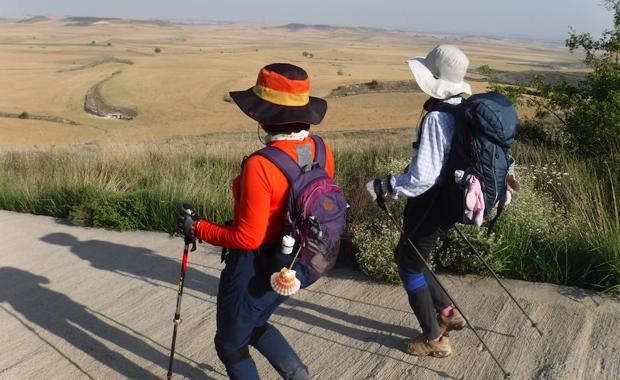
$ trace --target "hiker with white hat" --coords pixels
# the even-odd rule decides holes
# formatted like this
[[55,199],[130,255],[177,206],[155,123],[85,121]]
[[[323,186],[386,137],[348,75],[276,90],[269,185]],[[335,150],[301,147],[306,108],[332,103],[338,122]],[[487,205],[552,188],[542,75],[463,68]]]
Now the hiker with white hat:
[[415,151],[407,171],[403,174],[370,181],[367,185],[367,189],[373,199],[408,197],[404,213],[404,233],[395,250],[395,258],[404,287],[408,295],[410,305],[422,328],[422,335],[406,343],[405,350],[412,355],[446,357],[453,353],[448,339],[448,331],[462,329],[466,322],[431,275],[428,269],[407,243],[408,237],[424,257],[428,257],[435,246],[440,232],[452,226],[456,221],[443,198],[442,184],[445,179],[445,170],[456,125],[453,113],[441,111],[442,104],[457,105],[461,103],[463,94],[471,94],[471,87],[464,79],[470,61],[459,48],[449,45],[436,46],[426,57],[417,57],[407,62],[420,89],[430,97],[424,104],[425,115],[418,129],[417,140],[414,144]]

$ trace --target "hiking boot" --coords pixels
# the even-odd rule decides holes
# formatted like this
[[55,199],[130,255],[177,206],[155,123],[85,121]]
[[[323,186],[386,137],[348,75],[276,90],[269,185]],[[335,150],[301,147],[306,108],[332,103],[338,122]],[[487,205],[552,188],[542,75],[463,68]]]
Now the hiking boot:
[[428,340],[423,334],[412,340],[407,340],[405,343],[405,352],[415,356],[431,356],[441,358],[450,356],[452,352],[448,337],[444,336],[437,342],[432,340]]
[[445,336],[450,336],[447,334],[451,331],[457,331],[463,329],[466,324],[465,320],[460,312],[455,308],[450,316],[446,317],[440,313],[438,316],[438,321],[440,328],[441,333]]

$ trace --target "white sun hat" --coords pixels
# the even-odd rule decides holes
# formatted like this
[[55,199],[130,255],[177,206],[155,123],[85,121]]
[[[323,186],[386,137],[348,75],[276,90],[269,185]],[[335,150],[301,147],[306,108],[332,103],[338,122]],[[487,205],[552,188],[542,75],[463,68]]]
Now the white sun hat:
[[470,62],[467,57],[458,47],[450,45],[440,45],[431,50],[426,57],[417,57],[407,62],[421,90],[432,97],[438,99],[446,99],[459,94],[464,93],[471,94],[471,86],[463,80]]

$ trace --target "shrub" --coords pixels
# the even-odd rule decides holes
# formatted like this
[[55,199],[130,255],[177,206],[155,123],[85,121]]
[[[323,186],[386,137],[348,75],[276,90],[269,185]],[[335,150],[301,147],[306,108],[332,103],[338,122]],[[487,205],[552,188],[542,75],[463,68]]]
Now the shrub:
[[[474,273],[479,273],[484,274],[486,270],[485,266],[473,252],[467,243],[458,233],[455,229],[451,229],[441,235],[434,253],[434,262],[437,268],[446,269],[459,274]],[[494,234],[487,236],[485,229],[472,226],[458,226],[460,230],[474,247],[496,272],[503,272],[505,262],[496,259],[498,258],[497,252],[502,249],[502,238]]]
[[519,142],[526,143],[540,144],[548,147],[567,146],[571,146],[571,136],[565,132],[567,131],[552,120],[551,121],[549,115],[544,113],[538,113],[537,118],[523,120],[520,125],[518,131],[518,136]]
[[377,89],[379,85],[379,82],[376,80],[374,79],[369,82],[365,84],[371,89]]
[[493,76],[497,75],[497,70],[493,69],[490,65],[486,64],[479,67],[478,67],[477,71],[482,75],[492,80]]
[[18,116],[19,119],[29,119],[30,117],[29,113],[25,111],[21,112]]
[[[497,273],[513,278],[573,285],[584,285],[601,289],[612,289],[620,280],[620,222],[607,212],[614,209],[612,196],[605,200],[600,198],[606,191],[597,188],[598,179],[588,178],[587,163],[583,163],[583,168],[572,166],[575,161],[568,155],[564,157],[565,162],[553,162],[555,156],[547,151],[517,146],[517,151],[528,161],[538,163],[517,167],[521,188],[500,219],[493,234],[487,237],[485,226],[480,229],[473,226],[460,226],[463,233]],[[362,183],[348,192],[353,211],[350,230],[360,268],[372,277],[383,281],[398,282],[399,278],[393,259],[393,252],[399,237],[384,215],[373,206],[363,207],[365,195]],[[459,273],[475,273],[487,275],[487,270],[456,231],[452,229],[440,236],[431,264],[437,268]],[[403,159],[376,159],[368,161],[369,168],[361,171],[384,173],[398,173],[407,161]],[[392,202],[393,214],[400,218],[405,201]],[[591,199],[588,208],[583,206],[583,199]]]
[[340,76],[344,75],[344,70],[341,68],[339,68],[337,72],[337,75]]
[[352,236],[352,241],[357,250],[356,258],[359,265],[362,270],[371,277],[378,280],[396,283],[400,281],[397,268],[393,258],[393,253],[399,238],[399,233],[391,226],[386,218],[377,217],[372,219],[365,223],[361,223],[351,228]]
[[[572,84],[565,80],[552,82],[541,76],[535,76],[529,85],[530,89],[520,86],[502,86],[495,84],[491,87],[503,92],[513,100],[524,101],[537,108],[539,113],[552,114],[569,136],[572,149],[584,156],[613,154],[620,137],[620,0],[606,0],[605,4],[613,13],[613,28],[604,32],[600,39],[595,39],[590,33],[578,33],[572,29],[566,43],[570,51],[581,50],[585,53],[584,63],[591,69],[584,79]],[[488,67],[481,67],[483,72],[492,74],[492,70]],[[493,74],[488,78],[493,82]]]
[[[517,172],[521,185],[520,191],[515,194],[513,203],[507,206],[506,210],[499,220],[495,233],[496,237],[479,235],[476,242],[482,250],[483,255],[489,260],[492,267],[498,272],[511,277],[534,281],[561,282],[566,279],[557,258],[566,250],[566,241],[570,233],[564,211],[554,199],[551,194],[541,189],[537,189],[536,184],[540,179],[535,172],[529,168],[522,168]],[[543,166],[540,175],[546,175],[547,168]],[[483,269],[479,266],[471,269]]]
[[93,226],[97,227],[116,228],[122,230],[129,230],[142,229],[144,225],[142,217],[145,213],[145,206],[141,198],[139,192],[127,195],[116,195],[102,200],[94,210],[93,217]]
[[[357,261],[361,269],[372,278],[397,284],[400,280],[396,266],[393,261],[393,253],[399,238],[399,233],[392,225],[385,214],[374,205],[369,199],[364,186],[369,179],[390,173],[400,173],[409,161],[405,157],[410,152],[382,152],[382,154],[369,150],[363,153],[352,154],[345,157],[341,154],[337,158],[350,164],[340,168],[338,180],[344,186],[351,208],[349,215],[349,228]],[[395,216],[402,215],[402,207],[405,202],[396,202],[390,205]],[[344,184],[339,178],[349,178]]]
[[[460,226],[461,230],[492,268],[499,273],[509,274],[513,277],[536,280],[561,281],[562,277],[553,252],[564,239],[564,219],[549,196],[534,193],[531,182],[525,181],[517,201],[503,215],[497,228],[497,233],[487,236],[485,227],[480,229],[473,226]],[[385,215],[378,215],[352,228],[353,242],[358,249],[357,257],[361,269],[374,278],[395,282],[400,281],[393,260],[393,252],[400,235],[388,222]],[[467,244],[453,228],[441,235],[430,262],[438,268],[445,269],[458,273],[473,273],[486,274],[486,269]],[[404,205],[404,200],[392,205],[395,215],[402,216],[402,211],[395,211]],[[540,254],[547,247],[551,255]]]
[[162,48],[156,47],[154,49],[155,54],[156,53],[161,53],[162,50],[160,49]]

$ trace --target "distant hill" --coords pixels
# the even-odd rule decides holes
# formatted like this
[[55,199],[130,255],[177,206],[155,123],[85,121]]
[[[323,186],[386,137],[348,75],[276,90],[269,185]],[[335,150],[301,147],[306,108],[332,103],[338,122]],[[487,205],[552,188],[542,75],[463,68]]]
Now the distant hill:
[[45,16],[35,16],[25,19],[24,19],[17,21],[17,23],[21,23],[30,24],[34,23],[43,22],[51,20],[51,19]]
[[111,22],[124,22],[134,24],[141,24],[161,26],[171,26],[174,24],[168,21],[160,20],[146,20],[130,19],[112,18],[90,17],[67,17],[63,19],[66,23],[67,21],[67,26],[85,26],[100,25]]
[[337,31],[341,30],[357,32],[384,32],[388,31],[388,29],[368,27],[360,27],[338,26],[319,24],[288,23],[288,24],[279,26],[279,28],[286,29],[293,32],[300,31],[306,29],[312,29],[326,31]]
[[310,28],[315,29],[329,31],[336,29],[337,28],[329,25],[317,24],[311,25],[300,23],[290,23],[285,25],[280,26],[281,28],[290,30],[291,31],[297,31]]
[[133,24],[152,25],[165,27],[169,27],[174,25],[173,23],[168,21],[156,19],[150,20],[146,20],[129,19],[123,21]]
[[90,26],[98,22],[120,21],[120,18],[111,18],[89,17],[67,17],[62,20],[68,22],[67,26]]
[[379,81],[373,80],[369,82],[345,85],[337,86],[327,97],[336,97],[351,96],[372,93],[416,92],[421,92],[420,88],[414,80]]
[[[579,71],[564,71],[562,72],[550,70],[545,71],[541,70],[511,71],[497,70],[492,69],[492,72],[487,72],[483,69],[479,68],[469,69],[469,72],[485,76],[487,78],[479,79],[468,78],[469,80],[478,81],[486,81],[490,78],[495,82],[502,84],[515,85],[526,85],[532,81],[537,76],[541,76],[549,83],[554,84],[558,84],[565,81],[571,85],[576,85],[586,77],[587,73]],[[540,67],[547,67],[541,63]],[[554,67],[550,63],[549,67]]]

